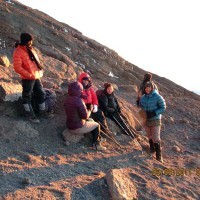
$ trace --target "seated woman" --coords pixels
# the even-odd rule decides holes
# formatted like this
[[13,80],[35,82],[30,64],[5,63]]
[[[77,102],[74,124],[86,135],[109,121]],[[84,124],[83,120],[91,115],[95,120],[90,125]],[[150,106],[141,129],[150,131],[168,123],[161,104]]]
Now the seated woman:
[[[101,127],[101,130],[107,134],[113,133],[111,134],[115,135],[115,133],[111,132],[108,127],[105,116],[104,116],[103,112],[99,109],[98,108],[98,101],[97,96],[93,88],[92,83],[91,77],[86,73],[84,72],[80,74],[78,81],[83,85],[82,98],[85,103],[87,108],[93,111],[91,113],[91,118],[95,121],[99,123]],[[102,135],[103,137],[105,136],[103,135]]]
[[121,114],[121,110],[117,99],[114,93],[114,89],[111,83],[105,83],[104,86],[104,90],[98,95],[99,105],[100,109],[104,112],[104,114],[115,122],[126,136],[127,134],[133,138],[135,137],[127,125],[125,121],[122,117]]
[[65,100],[64,105],[67,121],[66,120],[67,129],[68,127],[70,133],[75,134],[83,134],[91,132],[93,136],[93,146],[95,146],[97,150],[106,150],[106,147],[101,146],[100,141],[100,127],[98,123],[91,120],[87,121],[91,113],[91,110],[87,110],[84,102],[82,101],[81,96],[83,88],[81,84],[78,82],[73,82],[69,84],[68,91],[68,95]]

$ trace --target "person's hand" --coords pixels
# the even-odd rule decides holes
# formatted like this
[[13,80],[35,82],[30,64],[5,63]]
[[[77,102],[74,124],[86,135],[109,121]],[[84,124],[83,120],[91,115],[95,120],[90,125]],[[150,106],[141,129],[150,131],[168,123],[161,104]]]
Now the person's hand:
[[156,112],[155,111],[151,111],[150,113],[150,111],[146,111],[147,117],[147,119],[151,118],[156,116]]
[[98,106],[97,105],[93,105],[93,109],[92,112],[95,113],[98,111]]

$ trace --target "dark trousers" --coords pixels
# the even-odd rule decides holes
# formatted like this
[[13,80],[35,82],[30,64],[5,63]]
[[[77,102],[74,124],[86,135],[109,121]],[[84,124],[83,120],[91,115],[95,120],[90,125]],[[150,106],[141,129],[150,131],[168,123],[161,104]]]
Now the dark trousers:
[[116,123],[122,131],[123,133],[123,134],[132,136],[133,133],[131,131],[127,126],[122,119],[122,117],[119,113],[115,112],[114,113],[110,113],[106,116],[108,117]]
[[95,121],[100,124],[101,130],[107,133],[108,132],[110,132],[108,127],[104,113],[99,109],[98,110],[96,113],[91,113],[91,118]]
[[26,103],[30,104],[31,102],[31,97],[33,91],[36,95],[36,99],[37,98],[39,104],[43,103],[45,99],[45,92],[42,85],[41,81],[38,79],[34,80],[30,80],[24,79],[22,81],[22,87],[23,89],[22,94],[23,104],[28,104]]

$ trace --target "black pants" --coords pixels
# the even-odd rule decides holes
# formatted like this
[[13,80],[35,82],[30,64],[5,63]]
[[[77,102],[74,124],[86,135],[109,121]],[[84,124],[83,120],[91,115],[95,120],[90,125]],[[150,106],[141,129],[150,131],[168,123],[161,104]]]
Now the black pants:
[[107,133],[108,132],[110,132],[108,127],[104,113],[99,109],[98,110],[96,113],[92,113],[91,116],[92,119],[96,122],[100,124],[101,130]]
[[96,128],[92,131],[91,131],[93,139],[92,140],[93,144],[98,145],[100,141],[100,126],[99,126]]
[[121,117],[120,114],[116,112],[112,113],[110,113],[106,116],[108,117],[116,123],[121,130],[122,130],[123,134],[128,135],[130,135],[131,137],[135,137],[131,135],[133,135],[133,134],[129,128],[127,126],[122,119],[122,115]]
[[33,90],[35,93],[39,104],[43,103],[45,99],[45,92],[42,85],[41,81],[38,79],[34,80],[30,80],[24,79],[22,81],[22,87],[23,89],[22,94],[23,104],[30,103],[31,103],[31,97]]

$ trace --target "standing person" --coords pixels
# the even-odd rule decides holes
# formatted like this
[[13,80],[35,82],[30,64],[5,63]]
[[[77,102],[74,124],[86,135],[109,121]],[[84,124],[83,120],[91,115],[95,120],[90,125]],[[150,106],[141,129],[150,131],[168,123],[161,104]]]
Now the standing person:
[[99,104],[100,109],[104,112],[105,116],[106,116],[113,120],[119,127],[125,135],[130,135],[130,136],[134,137],[133,134],[124,122],[121,115],[121,109],[119,105],[118,101],[114,93],[114,89],[112,84],[110,83],[105,83],[104,85],[104,89],[102,93],[98,96]]
[[162,154],[161,149],[161,141],[160,137],[161,125],[161,115],[166,109],[166,104],[164,98],[159,94],[158,93],[151,82],[146,82],[144,86],[144,88],[145,94],[141,97],[140,101],[140,105],[142,109],[146,112],[146,117],[145,130],[147,134],[149,140],[150,148],[150,153],[155,153],[156,151],[156,160],[163,162]]
[[148,72],[149,73],[144,74],[144,77],[142,83],[140,84],[137,96],[137,100],[136,101],[137,107],[139,107],[139,102],[142,95],[145,94],[144,86],[146,82],[150,82],[148,81],[152,82],[153,86],[153,88],[157,90],[158,92],[158,88],[157,86],[152,80],[152,74]]
[[100,125],[96,122],[89,120],[88,120],[91,113],[91,110],[87,110],[85,104],[81,98],[83,87],[81,83],[77,82],[74,82],[69,84],[68,91],[68,95],[66,99],[65,98],[64,106],[66,114],[67,122],[66,120],[67,129],[68,127],[70,133],[75,134],[83,134],[91,132],[93,136],[93,146],[95,146],[97,150],[106,150],[106,147],[103,147],[100,142]]
[[31,122],[35,123],[39,123],[40,121],[36,118],[33,110],[31,104],[31,96],[33,91],[36,95],[38,100],[40,112],[41,117],[46,115],[45,108],[45,93],[41,82],[40,79],[43,75],[43,69],[41,65],[38,57],[33,47],[32,48],[33,37],[31,34],[27,33],[22,33],[20,36],[20,43],[16,43],[16,48],[13,54],[13,65],[16,72],[21,76],[22,80],[22,89],[23,87],[22,96],[23,106],[25,111],[25,115]]
[[108,127],[105,116],[104,116],[103,112],[99,109],[98,108],[98,99],[96,94],[93,88],[92,83],[91,77],[86,73],[84,72],[82,73],[81,73],[78,80],[83,86],[82,98],[85,103],[87,108],[91,110],[92,110],[91,117],[95,121],[99,123],[100,123],[101,129],[103,131],[107,133],[107,134],[111,133],[114,135],[116,134],[112,132],[111,132]]

